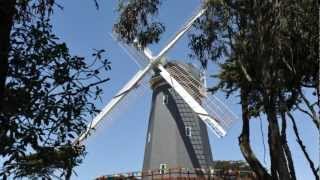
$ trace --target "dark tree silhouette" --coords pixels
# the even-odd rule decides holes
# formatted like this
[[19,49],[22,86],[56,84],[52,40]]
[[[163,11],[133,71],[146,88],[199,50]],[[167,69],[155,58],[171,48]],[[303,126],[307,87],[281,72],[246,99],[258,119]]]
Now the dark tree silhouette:
[[[243,113],[250,113],[243,120],[244,128],[239,138],[239,142],[243,155],[261,179],[269,179],[270,177],[252,153],[249,140],[249,119],[265,113],[268,123],[268,136],[271,164],[271,179],[296,179],[292,157],[286,138],[286,113],[296,109],[305,97],[301,90],[317,91],[318,85],[318,47],[319,36],[317,15],[318,11],[316,1],[293,2],[285,1],[219,1],[213,0],[208,2],[209,12],[199,22],[196,28],[202,32],[192,35],[190,45],[194,52],[194,56],[199,58],[204,65],[210,60],[217,61],[224,60],[221,66],[222,72],[216,76],[221,82],[211,91],[224,90],[228,96],[232,93],[240,90],[241,101]],[[278,123],[278,119],[282,119],[282,130]],[[310,118],[317,125],[317,119]],[[312,107],[319,109],[318,105]],[[311,113],[314,110],[309,108]],[[316,179],[320,178],[315,174]]]
[[71,177],[72,169],[80,163],[86,150],[81,146],[72,144],[73,139],[85,130],[87,120],[98,111],[93,103],[94,99],[98,98],[101,94],[100,84],[109,80],[104,72],[110,70],[110,62],[104,58],[105,50],[94,50],[92,59],[86,59],[82,57],[71,55],[66,44],[53,34],[50,19],[54,8],[63,8],[51,0],[26,0],[22,1],[12,0],[0,0],[0,77],[0,156],[3,161],[0,171],[1,178],[38,177],[49,179],[58,175],[67,179]]

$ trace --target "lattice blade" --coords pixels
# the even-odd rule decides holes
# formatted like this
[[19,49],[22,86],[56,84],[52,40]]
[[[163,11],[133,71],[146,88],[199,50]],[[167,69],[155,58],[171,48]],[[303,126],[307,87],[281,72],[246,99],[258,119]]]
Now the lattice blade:
[[138,87],[142,79],[147,76],[147,74],[150,72],[152,65],[150,64],[142,70],[140,70],[132,77],[130,81],[128,81],[125,85],[109,102],[102,110],[88,125],[86,131],[81,134],[73,143],[77,143],[83,141],[86,137],[90,135],[90,130],[95,129],[100,122],[105,119],[105,117],[109,115],[121,101],[123,101],[128,94],[134,89]]
[[161,72],[160,73],[160,74],[171,86],[180,96],[190,107],[195,113],[199,115],[200,119],[204,121],[218,137],[222,137],[226,135],[226,131],[223,128],[214,118],[215,117],[211,117],[209,113],[200,105],[176,79],[172,76],[169,73],[160,63],[158,67]]
[[[149,56],[148,58],[145,54],[146,53],[141,52],[141,51],[136,49],[133,45],[129,45],[125,43],[119,38],[117,36],[115,33],[111,33],[109,34],[112,38],[127,55],[141,68],[143,68],[147,66],[150,62]],[[150,50],[145,50],[148,51]]]
[[139,84],[126,95],[123,100],[118,103],[117,106],[110,111],[107,116],[105,116],[99,124],[98,126],[91,130],[90,139],[91,140],[97,139],[95,138],[101,139],[100,135],[101,136],[105,136],[105,132],[103,131],[108,131],[108,129],[112,127],[117,121],[121,121],[131,119],[127,117],[133,117],[129,114],[127,113],[132,113],[132,110],[141,107],[134,107],[138,104],[141,104],[141,100],[145,100],[147,95],[149,98],[151,92],[152,92],[149,86],[149,81],[151,77],[151,74],[149,74],[143,78]]
[[195,21],[205,13],[206,9],[207,8],[201,8],[196,14],[189,19],[186,23],[173,37],[168,43],[159,53],[155,58],[156,59],[161,59],[161,57],[163,57],[176,43],[192,26]]
[[171,76],[175,78],[194,98],[199,100],[201,103],[202,107],[213,117],[214,117],[225,130],[229,129],[234,122],[234,121],[238,119],[238,117],[220,100],[216,97],[217,96],[212,95],[208,97],[203,86],[203,82],[201,82],[191,74],[184,68],[180,66],[174,65],[170,65],[170,63],[167,67],[167,68]]
[[209,114],[213,116],[225,130],[228,130],[234,123],[238,118],[236,114],[232,112],[228,106],[222,102],[219,98],[214,95],[210,95],[202,100],[202,106],[206,109]]

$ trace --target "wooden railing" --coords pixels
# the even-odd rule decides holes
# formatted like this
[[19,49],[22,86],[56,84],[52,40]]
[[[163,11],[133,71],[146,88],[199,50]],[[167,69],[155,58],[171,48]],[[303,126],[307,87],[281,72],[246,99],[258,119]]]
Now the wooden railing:
[[230,169],[226,170],[216,169],[194,169],[176,168],[172,168],[174,169],[160,170],[160,169],[138,172],[123,173],[108,175],[106,175],[96,178],[98,180],[120,179],[118,180],[127,179],[134,179],[132,180],[139,179],[161,179],[168,180],[166,179],[175,180],[191,180],[195,179],[212,180],[253,180],[257,179],[255,175],[252,171],[240,170],[234,170]]

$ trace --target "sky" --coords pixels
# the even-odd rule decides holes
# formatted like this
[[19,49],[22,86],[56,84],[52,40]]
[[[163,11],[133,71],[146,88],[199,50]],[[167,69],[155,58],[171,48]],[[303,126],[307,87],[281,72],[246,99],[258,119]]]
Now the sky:
[[[108,58],[112,64],[112,70],[106,73],[112,79],[102,86],[103,92],[102,101],[99,100],[95,101],[97,107],[102,108],[116,93],[140,68],[111,37],[112,27],[117,20],[118,14],[116,11],[118,1],[114,0],[99,0],[100,9],[96,10],[93,0],[67,0],[69,1],[58,0],[57,2],[64,7],[63,10],[56,8],[52,20],[54,31],[59,38],[67,44],[72,54],[84,56],[90,59],[93,49],[105,49]],[[119,111],[112,115],[111,120],[104,121],[94,133],[85,142],[87,153],[86,157],[81,165],[76,168],[76,174],[72,178],[81,180],[92,179],[101,175],[125,172],[141,171],[142,167],[146,134],[150,109],[151,93],[146,80],[146,88],[134,93],[135,97],[130,97],[126,103],[119,107]],[[199,6],[200,0],[173,0],[167,1],[162,4],[158,19],[166,24],[166,31],[163,35],[159,44],[149,46],[155,55],[160,50],[168,40],[194,12]],[[214,160],[244,160],[238,145],[238,137],[241,131],[242,125],[241,120],[238,120],[228,132],[227,136],[221,139],[217,138],[213,133],[209,131],[210,142]],[[267,141],[267,124],[256,119],[251,120],[251,143],[254,151],[265,167],[270,167],[269,159],[264,156],[268,156]],[[296,114],[299,129],[308,151],[314,161],[319,162],[319,138],[316,129],[310,120],[299,114]],[[293,154],[293,158],[298,179],[304,180],[314,179],[311,170],[297,144],[294,136],[291,123],[288,123],[288,142]],[[196,64],[195,60],[189,58],[188,37],[185,35],[167,55],[168,58],[177,59]],[[235,95],[226,100],[224,94],[218,93],[217,96],[229,106],[235,114],[241,117],[241,111],[239,102],[239,98]],[[211,63],[207,71],[211,73],[216,73],[220,70]],[[210,78],[208,78],[208,85],[213,85],[216,81]]]

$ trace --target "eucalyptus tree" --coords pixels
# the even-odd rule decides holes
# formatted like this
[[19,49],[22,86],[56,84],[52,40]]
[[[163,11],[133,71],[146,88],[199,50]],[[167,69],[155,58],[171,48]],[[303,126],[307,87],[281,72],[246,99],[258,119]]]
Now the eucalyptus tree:
[[[315,99],[319,98],[319,59],[319,43],[318,1],[309,0],[303,1],[288,1],[284,0],[264,1],[208,0],[204,5],[208,7],[206,13],[194,27],[195,31],[190,35],[190,41],[189,45],[192,51],[191,56],[196,57],[205,68],[211,62],[217,63],[221,69],[220,73],[211,72],[220,82],[208,90],[215,92],[219,90],[226,92],[227,96],[239,93],[241,101],[243,128],[238,140],[243,155],[251,167],[256,173],[259,179],[296,179],[292,154],[287,143],[286,129],[288,118],[295,122],[292,113],[298,110],[306,114],[315,123],[315,128],[319,128],[319,117],[317,113],[319,106]],[[157,42],[164,29],[163,24],[156,22],[158,28],[150,28],[155,23],[151,20],[159,11],[162,1],[123,0],[119,9],[120,17],[115,26],[115,31],[128,43],[132,43],[137,37],[143,47],[149,43]],[[253,151],[250,145],[250,119],[264,115],[268,124],[268,141],[270,152],[271,168],[264,167]],[[307,153],[295,125],[295,132],[298,142],[308,161],[316,179],[319,179],[315,166]],[[307,92],[313,93],[307,97]],[[155,29],[154,33],[150,32]]]
[[[264,179],[270,178],[266,170],[254,155],[249,144],[249,121],[251,117],[255,117],[265,114],[268,122],[268,138],[271,163],[271,179],[296,179],[291,153],[286,138],[286,114],[291,113],[304,101],[309,104],[303,91],[307,89],[317,94],[319,65],[318,58],[319,39],[318,22],[318,8],[316,1],[220,1],[208,1],[209,12],[199,23],[197,27],[202,33],[192,35],[190,45],[194,51],[194,55],[206,64],[209,60],[220,61],[221,57],[225,59],[221,66],[222,72],[216,76],[221,82],[211,90],[223,90],[229,95],[234,92],[240,91],[241,102],[243,113],[243,131],[239,138],[239,142],[243,155],[259,176]],[[311,119],[319,129],[319,122],[315,115]],[[317,180],[319,178],[309,160],[311,168]],[[278,120],[282,120],[282,130],[279,126]],[[313,104],[312,108],[319,109],[317,105]],[[315,110],[310,108],[311,113]]]

